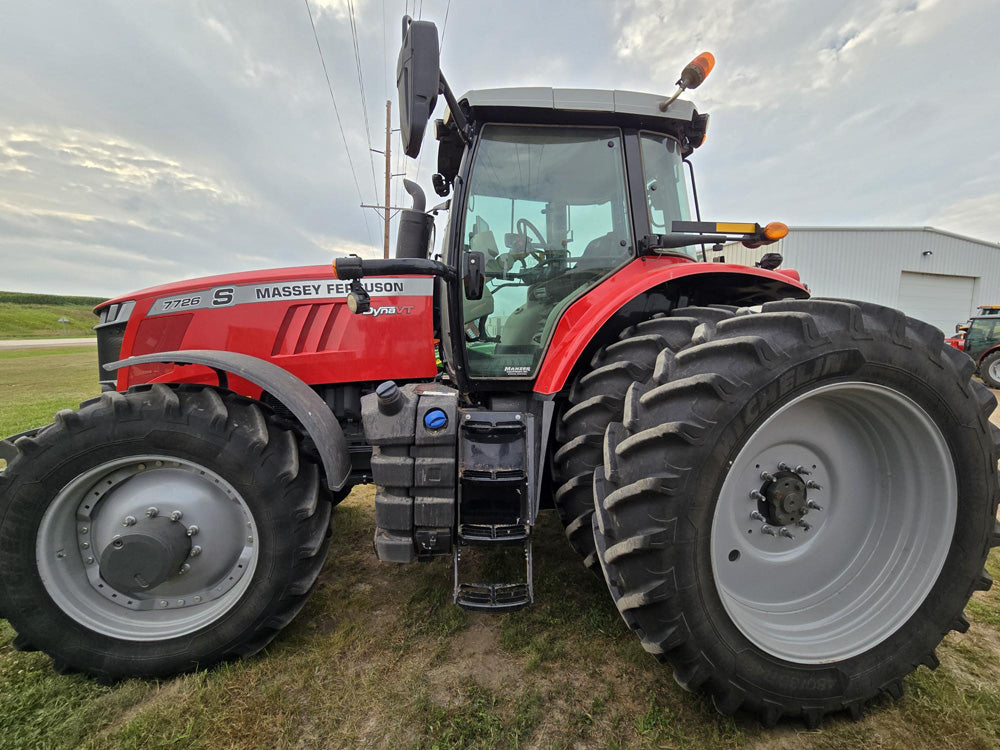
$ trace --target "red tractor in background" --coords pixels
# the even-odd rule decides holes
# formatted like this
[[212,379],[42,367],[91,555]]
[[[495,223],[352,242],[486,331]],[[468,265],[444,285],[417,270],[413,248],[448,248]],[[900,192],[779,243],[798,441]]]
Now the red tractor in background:
[[[791,715],[813,726],[829,711],[859,712],[878,693],[900,694],[904,676],[921,664],[936,667],[935,648],[950,629],[965,630],[963,609],[973,591],[990,588],[983,561],[1000,539],[997,523],[999,431],[987,422],[996,400],[971,378],[972,362],[929,325],[873,303],[810,299],[806,286],[773,255],[763,269],[707,262],[704,247],[735,238],[756,247],[784,236],[784,226],[692,222],[688,158],[704,139],[708,118],[684,100],[630,92],[539,88],[478,90],[456,98],[439,70],[435,25],[406,18],[397,72],[404,148],[414,158],[440,94],[448,109],[434,125],[439,157],[434,189],[449,200],[428,214],[419,187],[408,185],[415,207],[402,213],[395,259],[338,258],[334,264],[195,279],[125,295],[96,309],[102,395],[40,428],[0,443],[7,467],[0,475],[0,608],[18,633],[14,646],[48,652],[58,670],[77,669],[100,679],[165,676],[257,652],[291,621],[308,597],[330,548],[331,509],[356,483],[376,483],[374,552],[385,562],[453,559],[457,606],[499,613],[532,603],[532,530],[540,508],[555,505],[583,562],[604,577],[614,602],[647,651],[670,664],[680,685],[709,692],[720,712],[753,711],[766,725]],[[521,580],[467,582],[462,555],[477,547],[510,550],[526,563]],[[682,74],[678,91],[701,84],[712,58],[700,55]],[[431,247],[434,213],[448,212],[440,256]]]

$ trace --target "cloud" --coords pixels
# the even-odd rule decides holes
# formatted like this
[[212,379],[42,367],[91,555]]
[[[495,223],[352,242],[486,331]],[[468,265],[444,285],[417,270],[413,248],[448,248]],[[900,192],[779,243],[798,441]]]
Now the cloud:
[[[381,255],[381,222],[358,204],[381,201],[382,158],[368,151],[383,144],[384,101],[393,99],[402,3],[353,0],[371,133],[366,133],[347,0],[309,0],[348,142],[345,151],[303,1],[280,4],[187,0],[138,6],[123,0],[63,4],[57,14],[43,4],[23,4],[5,18],[0,58],[5,103],[0,115],[0,258],[4,288],[109,295],[177,278],[265,267],[325,263],[338,253]],[[454,89],[528,85],[634,89],[670,93],[682,65],[706,48],[717,54],[717,70],[690,98],[713,115],[706,146],[694,156],[706,218],[779,219],[798,224],[934,224],[968,234],[992,232],[989,205],[1000,192],[1000,169],[992,123],[1000,121],[1000,100],[993,93],[1000,55],[994,32],[1000,22],[1000,6],[993,0],[880,0],[810,3],[787,0],[581,0],[554,2],[511,0],[501,5],[452,1],[441,65]],[[429,195],[436,146],[429,127],[421,161],[394,158],[393,171],[417,177]],[[447,0],[425,0],[415,6],[442,29]],[[409,203],[397,179],[392,203]]]
[[937,227],[991,241],[1000,243],[1000,191],[988,194],[961,199],[945,206],[931,218],[930,223]]
[[937,21],[930,12],[939,0],[856,0],[818,5],[777,0],[748,0],[734,4],[728,0],[637,0],[619,6],[616,17],[621,29],[617,47],[618,58],[646,65],[652,64],[663,80],[674,81],[682,65],[705,45],[713,48],[720,65],[698,99],[717,111],[726,107],[767,108],[787,97],[847,86],[866,73],[876,59],[890,56],[893,48],[925,38]]

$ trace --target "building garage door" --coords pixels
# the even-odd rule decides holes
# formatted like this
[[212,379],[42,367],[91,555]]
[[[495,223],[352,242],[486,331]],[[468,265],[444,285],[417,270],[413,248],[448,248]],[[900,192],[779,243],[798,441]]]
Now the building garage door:
[[965,322],[972,312],[975,277],[909,272],[903,271],[901,275],[897,307],[910,316],[931,323],[947,334],[952,334],[957,323]]

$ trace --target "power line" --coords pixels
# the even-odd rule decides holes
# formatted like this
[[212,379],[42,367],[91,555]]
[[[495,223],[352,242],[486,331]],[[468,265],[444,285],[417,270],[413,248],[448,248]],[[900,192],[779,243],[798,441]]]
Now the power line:
[[[353,162],[340,115],[331,81],[316,29],[312,12],[308,0],[304,0],[321,63],[340,133],[341,134],[350,168],[360,201],[364,203],[359,181]],[[366,232],[369,244],[373,243],[368,217],[366,212],[362,209],[364,217]]]
[[377,178],[375,174],[374,161],[372,154],[372,140],[368,114],[368,110],[363,77],[353,0],[348,0],[348,6],[353,45],[364,121],[369,151],[369,158],[374,190],[377,202],[378,190]]
[[443,48],[445,36],[447,28],[448,19],[450,8],[451,0],[447,0],[446,11],[444,17],[440,42],[440,48]]

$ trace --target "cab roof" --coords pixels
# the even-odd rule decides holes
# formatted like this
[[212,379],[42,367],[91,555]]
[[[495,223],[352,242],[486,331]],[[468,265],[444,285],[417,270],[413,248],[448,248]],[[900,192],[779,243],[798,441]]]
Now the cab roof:
[[678,99],[671,103],[666,112],[660,111],[659,106],[667,97],[663,95],[619,90],[554,88],[550,87],[515,87],[470,90],[458,100],[467,103],[475,115],[476,111],[512,108],[572,112],[605,113],[611,115],[631,115],[665,121],[675,126],[678,121],[689,123],[693,121],[698,112],[690,101]]
[[[663,113],[658,107],[667,97],[657,94],[617,90],[555,88],[549,87],[514,87],[470,90],[457,100],[474,127],[487,123],[540,124],[574,126],[600,125],[654,131],[672,136],[680,142],[682,154],[686,159],[704,140],[709,118],[708,114],[700,114],[691,101],[676,99]],[[458,132],[450,112],[446,110],[445,117],[435,123],[435,136],[439,143],[438,158],[438,171],[447,182],[453,181],[458,172],[465,144]]]

